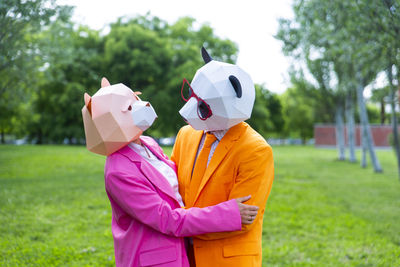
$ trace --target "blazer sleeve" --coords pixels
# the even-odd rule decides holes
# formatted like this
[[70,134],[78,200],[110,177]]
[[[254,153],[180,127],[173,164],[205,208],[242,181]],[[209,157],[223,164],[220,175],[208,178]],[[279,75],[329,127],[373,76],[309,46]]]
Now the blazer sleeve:
[[198,235],[203,233],[240,230],[241,226],[241,220],[238,206],[235,200],[226,201],[217,205],[204,208],[196,208],[184,209],[182,208],[172,209],[169,203],[162,199],[151,183],[145,177],[133,177],[126,173],[118,172],[114,171],[106,174],[106,189],[114,201],[127,213],[135,219],[164,234],[178,237]]
[[271,190],[274,174],[274,168],[272,150],[270,146],[263,146],[252,152],[242,153],[245,155],[251,155],[240,161],[239,171],[235,181],[235,183],[230,193],[229,198],[230,199],[251,195],[251,199],[245,204],[259,206],[259,211],[255,220],[251,225],[242,225],[241,231],[222,233],[213,233],[197,236],[197,238],[205,240],[212,240],[226,238],[238,235],[250,230],[254,227],[256,220],[262,220],[267,199]]
[[171,155],[170,160],[172,161],[178,166],[180,154],[180,145],[181,135],[182,129],[180,129],[176,137],[175,141]]

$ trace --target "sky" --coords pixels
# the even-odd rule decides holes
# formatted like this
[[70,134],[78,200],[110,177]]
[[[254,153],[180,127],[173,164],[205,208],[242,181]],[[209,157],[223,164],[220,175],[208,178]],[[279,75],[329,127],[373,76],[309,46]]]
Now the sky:
[[229,39],[237,44],[239,48],[237,64],[250,74],[255,83],[264,84],[268,90],[278,93],[284,92],[289,86],[288,70],[290,62],[281,52],[282,43],[274,38],[278,28],[277,18],[293,18],[293,13],[291,8],[292,0],[249,0],[245,1],[233,0],[203,0],[199,1],[183,0],[107,0],[58,0],[58,4],[68,4],[76,7],[73,20],[78,23],[87,25],[94,30],[106,29],[108,24],[117,20],[118,17],[144,15],[148,12],[170,23],[174,23],[179,18],[185,16],[194,17],[199,24],[207,23],[214,29],[214,33],[220,38]]

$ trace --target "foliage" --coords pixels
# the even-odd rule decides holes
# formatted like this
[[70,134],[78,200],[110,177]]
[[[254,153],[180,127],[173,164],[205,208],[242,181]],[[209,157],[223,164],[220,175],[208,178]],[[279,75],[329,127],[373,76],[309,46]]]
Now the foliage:
[[282,106],[280,99],[278,95],[269,91],[261,85],[255,85],[256,92],[256,96],[254,105],[251,117],[247,122],[258,132],[265,137],[270,137],[274,134],[279,134],[283,132],[284,120]]
[[390,89],[387,85],[386,87],[380,88],[376,88],[372,90],[372,95],[370,99],[371,102],[380,104],[380,123],[384,125],[385,121],[390,121],[389,114],[386,114],[385,108],[388,96],[390,92]]
[[[371,103],[368,103],[366,104],[367,112],[370,124],[380,124],[380,110],[375,104]],[[359,112],[359,110],[356,110],[355,113],[355,123],[360,123]]]
[[40,37],[41,47],[45,56],[44,60],[44,69],[40,74],[38,84],[33,104],[33,110],[35,113],[35,119],[30,122],[29,127],[30,136],[38,143],[43,143],[54,142],[61,143],[65,139],[70,143],[82,142],[84,138],[81,110],[83,103],[83,96],[85,92],[93,92],[93,89],[98,87],[100,82],[101,73],[99,53],[102,47],[102,41],[98,32],[89,29],[85,27],[80,27],[75,31],[74,26],[71,22],[55,21],[48,30],[42,32]]
[[379,108],[375,105],[371,104],[367,104],[367,112],[370,124],[379,124],[380,122],[380,112]]
[[368,21],[368,14],[363,14],[364,5],[369,5],[368,1],[349,2],[337,1],[320,1],[312,0],[304,1],[296,0],[293,6],[295,14],[294,20],[280,19],[280,27],[276,37],[284,43],[283,52],[306,63],[306,67],[316,80],[321,90],[329,91],[334,88],[335,91],[324,95],[331,98],[333,93],[339,98],[343,96],[345,91],[354,91],[356,84],[355,76],[357,72],[362,75],[364,86],[374,79],[383,66],[379,56],[381,51],[378,42],[371,38]]
[[[400,186],[396,179],[395,160],[392,151],[378,151],[385,173],[377,175],[372,173],[372,169],[361,169],[351,163],[334,161],[336,152],[332,150],[287,146],[274,148],[274,154],[276,174],[272,191],[268,201],[264,218],[263,241],[263,266],[400,266],[400,226],[398,218],[400,204],[398,196]],[[0,146],[0,266],[114,266],[114,255],[111,231],[111,209],[104,189],[103,172],[105,158],[87,151],[85,147],[71,146],[6,146]]]
[[304,98],[299,92],[296,87],[292,88],[288,88],[282,96],[282,102],[285,103],[283,107],[285,118],[286,124],[285,131],[287,136],[299,137],[303,140],[303,144],[309,137],[310,139],[313,135],[313,131],[314,117],[313,111],[311,106],[313,101],[312,99]]
[[284,114],[285,128],[286,136],[299,137],[304,141],[312,137],[313,135],[313,125],[316,123],[328,123],[333,121],[334,113],[334,104],[332,96],[330,97],[326,97],[327,91],[319,89],[305,79],[304,75],[301,73],[291,72],[291,79],[292,87],[287,89],[285,93],[281,96]]
[[284,102],[286,106],[286,129],[287,133],[292,135],[298,133],[303,140],[312,137],[314,123],[328,122],[330,123],[334,121],[336,108],[343,106],[345,87],[347,82],[345,78],[350,77],[348,70],[344,68],[345,64],[340,61],[338,55],[344,52],[337,53],[335,44],[335,36],[333,33],[337,32],[334,25],[328,23],[323,16],[330,16],[326,8],[326,2],[306,1],[295,1],[293,5],[295,16],[294,20],[284,19],[279,19],[279,29],[276,35],[277,39],[283,42],[282,50],[285,55],[293,57],[297,61],[302,63],[298,66],[293,66],[290,72],[292,87],[284,97],[290,98],[290,102]]
[[[390,146],[394,149],[395,149],[394,137],[393,133],[390,133],[388,137],[388,142]],[[398,137],[400,140],[400,133]]]
[[30,99],[32,87],[36,80],[37,69],[39,65],[38,48],[34,35],[39,32],[53,20],[58,19],[64,20],[68,18],[71,8],[67,6],[60,6],[56,5],[55,1],[40,0],[34,1],[6,0],[2,0],[0,4],[0,111],[0,133],[4,142],[4,134],[12,132],[18,133],[20,124],[13,124],[21,115],[21,106]]

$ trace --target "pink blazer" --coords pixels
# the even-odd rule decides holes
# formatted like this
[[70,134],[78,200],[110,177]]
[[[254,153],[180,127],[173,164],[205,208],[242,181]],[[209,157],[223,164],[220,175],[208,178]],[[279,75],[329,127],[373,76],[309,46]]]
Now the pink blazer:
[[[183,237],[203,234],[204,233],[241,230],[241,220],[239,211],[235,200],[227,201],[211,207],[185,209],[181,208],[169,183],[152,165],[127,146],[107,157],[105,167],[105,186],[112,208],[112,232],[114,241],[115,257],[116,266],[189,266],[186,253]],[[151,137],[140,137],[143,144],[159,158],[176,170],[175,165],[163,152],[156,142]]]

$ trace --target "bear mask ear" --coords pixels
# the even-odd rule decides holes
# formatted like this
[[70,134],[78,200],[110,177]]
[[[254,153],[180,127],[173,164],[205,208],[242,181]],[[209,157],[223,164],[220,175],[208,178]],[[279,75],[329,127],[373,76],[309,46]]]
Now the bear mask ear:
[[241,85],[239,81],[234,75],[230,75],[229,78],[230,81],[235,91],[238,98],[241,98],[242,94],[242,89]]
[[89,112],[91,116],[92,112],[91,107],[91,101],[92,100],[90,96],[91,95],[89,95],[86,93],[85,92],[84,97],[85,105]]
[[205,63],[206,64],[212,60],[211,56],[208,53],[204,47],[204,45],[201,50],[202,57]]

